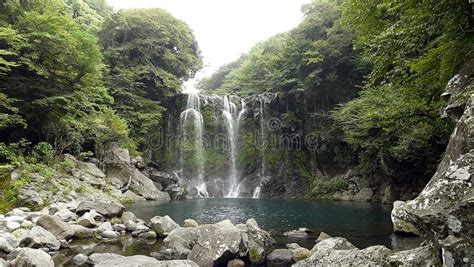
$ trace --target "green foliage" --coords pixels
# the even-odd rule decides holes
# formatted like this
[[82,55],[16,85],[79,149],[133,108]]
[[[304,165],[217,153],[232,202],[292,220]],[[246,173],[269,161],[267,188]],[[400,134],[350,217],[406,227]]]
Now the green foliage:
[[[99,24],[87,17],[91,14],[103,21],[98,12],[107,12],[103,1],[90,1],[93,8],[81,0],[46,0],[18,1],[10,0],[2,3],[2,16],[0,16],[0,133],[7,139],[15,140],[15,136],[24,136],[36,143],[46,141],[51,144],[57,154],[67,152],[77,154],[82,150],[84,144],[95,144],[95,148],[102,148],[105,142],[113,142],[128,143],[129,147],[134,147],[127,135],[127,126],[108,108],[113,102],[102,82],[102,73],[104,66],[96,37],[92,33],[98,31]],[[95,31],[89,27],[96,27]]]
[[164,109],[160,104],[164,99],[177,93],[181,88],[183,81],[193,76],[201,68],[202,63],[198,47],[191,30],[185,23],[177,19],[162,9],[135,9],[115,13],[105,22],[104,27],[100,34],[103,51],[106,61],[110,68],[107,74],[106,83],[115,99],[115,108],[120,115],[127,120],[131,130],[131,137],[144,146],[146,137],[157,130],[161,120],[161,115]]
[[42,163],[48,165],[52,164],[54,159],[55,153],[54,149],[53,148],[49,143],[41,142],[40,141],[33,149],[31,156],[32,161],[36,163]]
[[448,139],[451,128],[446,122],[439,119],[438,111],[442,104],[439,96],[449,80],[472,55],[474,37],[462,30],[469,25],[467,18],[462,11],[467,9],[467,1],[393,1],[389,0],[377,1],[348,0],[344,4],[344,20],[347,25],[354,29],[357,35],[356,46],[363,52],[362,61],[369,62],[373,66],[373,70],[368,77],[366,86],[358,98],[347,104],[334,114],[343,127],[347,140],[361,155],[364,166],[375,166],[387,173],[397,176],[430,175],[434,170]]
[[317,103],[307,103],[315,106],[319,109],[328,109],[355,96],[356,89],[355,85],[360,83],[363,73],[356,64],[356,54],[352,49],[353,34],[340,25],[341,12],[339,4],[333,2],[317,3],[316,1],[303,7],[305,17],[302,23],[292,30],[275,36],[253,47],[248,54],[243,56],[238,60],[222,67],[210,77],[203,79],[200,83],[201,90],[218,93],[246,95],[267,92],[306,92],[307,98]]
[[79,186],[75,188],[75,191],[80,194],[84,194],[84,193],[88,192],[88,189],[86,185],[83,184],[79,185]]
[[[38,163],[23,163],[18,170],[17,177],[13,180],[11,176],[9,175],[3,177],[1,186],[0,191],[2,193],[0,197],[0,211],[8,210],[16,206],[20,206],[26,203],[20,203],[18,199],[18,195],[21,189],[30,183],[33,176],[33,174],[38,174],[46,179],[48,182],[55,176],[56,172],[54,168]],[[42,207],[32,207],[30,208],[37,209]]]
[[72,174],[72,170],[76,167],[76,163],[72,159],[66,158],[59,164],[59,169],[60,169],[62,173],[67,174]]

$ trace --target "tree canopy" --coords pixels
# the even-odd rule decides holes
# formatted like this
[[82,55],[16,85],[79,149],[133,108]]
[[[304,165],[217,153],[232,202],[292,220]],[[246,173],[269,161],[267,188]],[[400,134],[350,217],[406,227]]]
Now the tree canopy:
[[115,100],[115,108],[121,116],[127,119],[132,131],[132,135],[138,142],[143,144],[147,135],[154,132],[158,129],[163,108],[160,104],[165,98],[173,95],[180,91],[184,81],[192,77],[202,66],[202,61],[197,43],[190,28],[183,22],[176,19],[167,12],[161,9],[137,9],[117,12],[107,19],[100,34],[103,53],[107,64],[109,68],[106,77],[106,84]]

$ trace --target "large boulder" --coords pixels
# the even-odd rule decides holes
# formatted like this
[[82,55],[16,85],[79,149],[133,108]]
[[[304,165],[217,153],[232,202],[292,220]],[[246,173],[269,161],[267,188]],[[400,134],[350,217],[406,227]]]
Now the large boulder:
[[104,216],[109,218],[121,216],[125,208],[122,204],[109,202],[95,201],[84,201],[80,202],[77,208],[76,213],[81,214],[83,214],[89,211],[94,210],[100,214]]
[[291,266],[293,262],[292,251],[289,249],[276,249],[270,253],[267,257],[267,258],[266,262],[268,267],[287,267]]
[[13,234],[9,233],[0,233],[0,255],[4,254],[8,254],[14,250],[17,245],[18,245],[19,241]]
[[195,227],[183,228],[179,227],[174,230],[165,238],[164,242],[167,252],[170,256],[185,257],[190,260],[194,261],[200,266],[212,266],[215,264],[224,264],[237,256],[242,257],[248,256],[251,262],[255,264],[260,264],[264,263],[268,249],[274,241],[267,233],[259,228],[255,220],[251,219],[244,225],[234,225],[228,220],[223,221],[215,224],[202,225]]
[[95,232],[93,229],[87,228],[81,225],[71,225],[71,227],[74,231],[74,237],[77,238],[82,239],[91,238],[95,236]]
[[388,258],[393,253],[387,248],[383,246],[373,246],[361,250],[355,247],[344,238],[331,238],[322,241],[316,245],[311,251],[312,255],[308,258],[298,262],[294,266],[299,267],[308,266],[333,266],[331,265],[340,266],[385,266]]
[[406,221],[410,223],[439,251],[443,261],[443,265],[452,266],[461,265],[470,265],[474,264],[474,166],[474,94],[472,94],[474,86],[474,59],[457,75],[448,83],[447,90],[443,95],[448,100],[447,105],[442,111],[443,117],[449,117],[456,121],[456,127],[450,138],[445,154],[435,174],[420,194],[414,199],[406,203],[401,209],[406,215]]
[[94,228],[97,224],[96,220],[94,218],[93,214],[90,213],[92,212],[87,212],[84,214],[79,218],[76,221],[78,225],[89,228]]
[[73,156],[68,155],[68,159],[72,160],[75,164],[75,168],[72,169],[72,176],[79,178],[79,180],[84,182],[90,185],[95,186],[100,188],[105,185],[105,175],[102,170],[101,170],[93,163],[87,162],[83,162],[76,160]]
[[117,165],[124,164],[131,164],[131,160],[128,149],[122,148],[117,144],[115,142],[114,144],[110,144],[106,150],[105,154],[104,161],[106,165],[112,165],[119,164]]
[[131,177],[130,190],[148,200],[151,200],[163,202],[170,202],[170,197],[168,193],[158,190],[152,180],[147,177],[137,169],[133,169],[131,173]]
[[131,191],[137,195],[142,197],[148,200],[153,200],[157,201],[166,202],[170,201],[170,197],[168,193],[160,191],[156,186],[154,182],[137,169],[126,162],[122,162],[121,164],[116,163],[111,165],[107,165],[107,178],[111,184],[123,191],[127,190]]
[[19,248],[9,254],[7,258],[9,262],[12,266],[33,267],[54,267],[54,263],[50,255],[43,251],[39,249],[25,248]]
[[153,181],[157,183],[161,184],[162,187],[165,188],[171,185],[178,184],[180,183],[180,179],[177,175],[173,173],[160,171],[155,168],[151,167],[147,167],[144,171],[145,175],[146,175]]
[[20,241],[20,247],[40,248],[49,251],[56,251],[61,247],[59,240],[51,233],[40,226],[35,226],[28,232],[27,236]]
[[395,201],[393,205],[393,208],[391,214],[392,224],[393,222],[393,228],[394,232],[399,233],[410,234],[419,236],[420,232],[417,228],[412,222],[409,214],[405,211],[406,202],[402,201]]
[[39,217],[37,221],[37,224],[53,234],[58,240],[66,240],[72,238],[74,234],[74,230],[72,228],[70,224],[64,222],[61,218],[57,216],[44,215],[40,217]]
[[162,216],[156,216],[151,219],[150,224],[151,229],[155,231],[156,232],[158,236],[164,237],[166,236],[175,229],[179,227],[179,225],[175,222],[168,216],[160,217]]
[[436,266],[440,265],[439,261],[436,254],[436,249],[430,246],[423,246],[415,249],[397,252],[388,258],[388,262],[389,262],[391,266]]

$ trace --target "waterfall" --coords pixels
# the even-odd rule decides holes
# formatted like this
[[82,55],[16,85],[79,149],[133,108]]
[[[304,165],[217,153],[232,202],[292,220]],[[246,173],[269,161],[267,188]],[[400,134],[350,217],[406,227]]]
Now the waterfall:
[[260,130],[261,144],[260,151],[261,163],[261,167],[259,175],[259,184],[254,190],[252,198],[259,198],[260,196],[261,187],[265,178],[266,173],[265,158],[265,144],[266,139],[265,122],[265,117],[264,113],[265,105],[265,100],[263,95],[259,95],[260,104],[259,108],[260,118]]
[[[200,102],[200,96],[196,93],[189,93],[188,95],[186,109],[180,114],[180,128],[183,139],[181,140],[186,142],[188,138],[194,138],[194,145],[196,150],[194,155],[197,165],[197,176],[191,184],[197,189],[199,197],[209,197],[204,180],[204,156],[203,149],[204,151],[203,140],[203,117],[201,113]],[[181,176],[183,176],[185,162],[184,161],[184,150],[183,143],[180,147],[180,154]],[[192,125],[193,131],[189,131],[188,123]],[[190,132],[195,134],[193,136],[189,136]]]
[[236,132],[235,127],[234,116],[236,109],[235,104],[230,101],[228,96],[224,96],[224,104],[223,115],[226,132],[229,143],[229,154],[231,162],[230,170],[228,180],[229,178],[229,188],[228,193],[225,197],[238,197],[240,189],[237,180],[236,154],[236,145],[235,138]]
[[238,115],[237,122],[237,130],[239,134],[240,132],[240,128],[242,120],[243,121],[245,113],[247,112],[247,103],[246,103],[243,98],[241,101],[241,110]]
[[252,198],[257,199],[260,197],[261,187],[262,186],[257,186],[254,191],[252,197]]

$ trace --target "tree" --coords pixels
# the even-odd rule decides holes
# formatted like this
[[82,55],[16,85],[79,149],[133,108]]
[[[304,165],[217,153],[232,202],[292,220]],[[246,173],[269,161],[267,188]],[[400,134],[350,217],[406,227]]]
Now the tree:
[[0,91],[5,107],[11,106],[9,116],[22,122],[16,127],[5,130],[0,129],[0,135],[4,141],[16,141],[23,137],[35,142],[48,141],[54,145],[57,153],[82,151],[81,145],[96,138],[94,131],[87,122],[92,118],[103,114],[114,116],[110,113],[104,113],[113,100],[102,85],[102,57],[95,37],[82,29],[66,11],[66,5],[61,1],[38,1],[7,1],[2,8],[5,12],[0,23],[1,27],[0,47],[2,52],[3,71],[0,77]]
[[346,104],[335,115],[344,128],[347,139],[364,157],[365,166],[379,166],[385,173],[404,178],[431,176],[448,140],[451,129],[448,123],[439,119],[438,111],[442,104],[440,95],[448,81],[472,55],[474,40],[474,36],[463,31],[468,25],[468,18],[465,14],[468,3],[460,0],[452,1],[401,1],[385,0],[379,1],[349,0],[344,3],[344,22],[356,32],[356,47],[363,52],[361,60],[368,62],[374,67],[367,79],[365,88],[358,98]]
[[106,79],[106,84],[115,100],[115,108],[120,115],[125,118],[131,127],[132,135],[140,144],[144,145],[146,136],[154,132],[158,129],[163,108],[160,104],[163,100],[177,93],[181,88],[184,81],[193,76],[202,66],[199,48],[191,30],[185,23],[177,19],[162,9],[135,9],[115,13],[106,21],[100,35],[102,47],[106,62],[109,67]]

